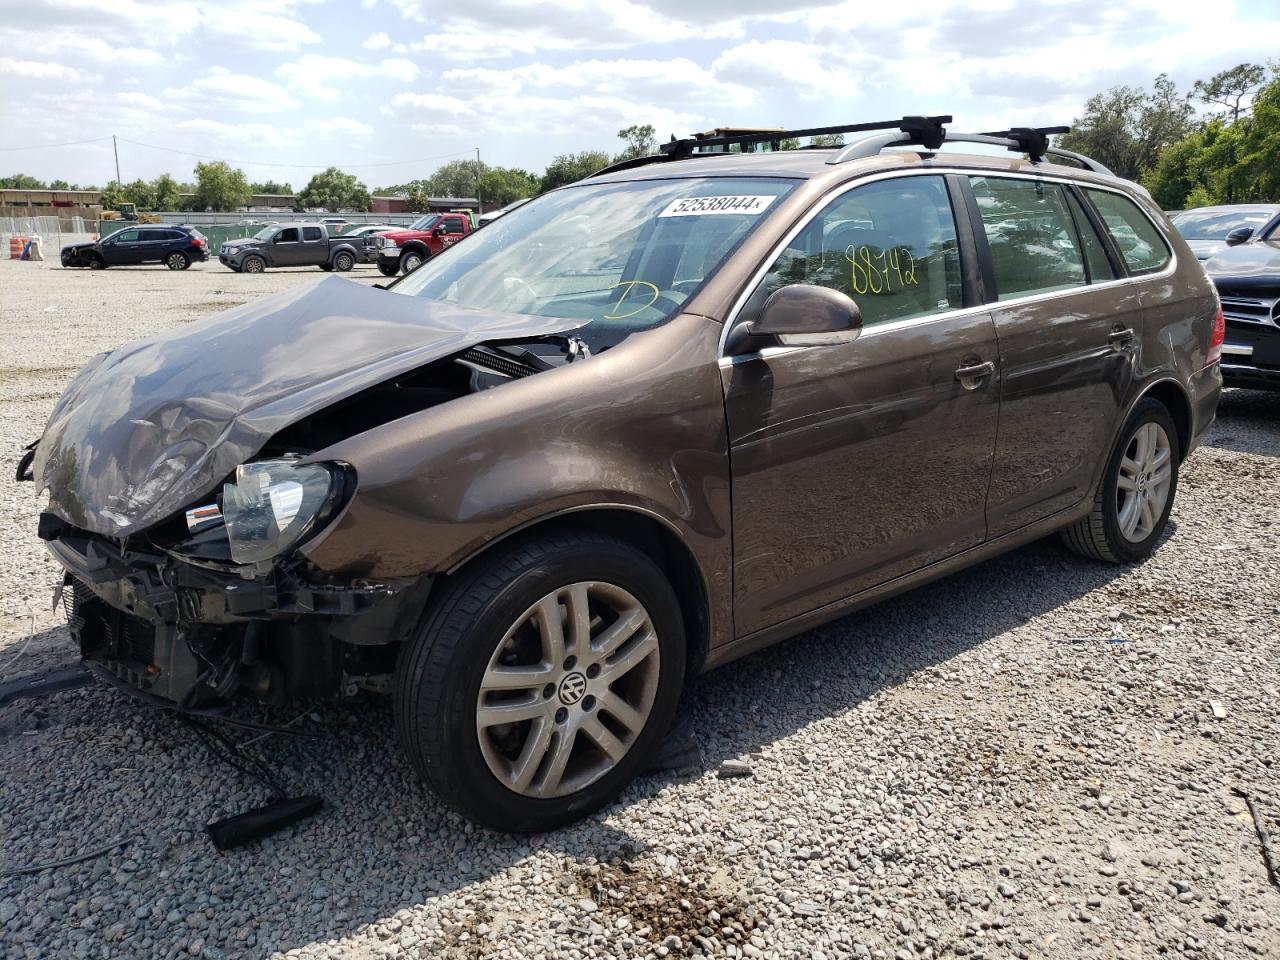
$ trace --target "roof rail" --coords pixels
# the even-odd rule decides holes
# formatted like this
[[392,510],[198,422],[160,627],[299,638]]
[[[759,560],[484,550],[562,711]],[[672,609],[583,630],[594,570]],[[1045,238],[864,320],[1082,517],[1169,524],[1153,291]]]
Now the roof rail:
[[940,145],[945,134],[942,124],[952,122],[952,116],[909,116],[894,120],[791,130],[762,130],[739,134],[716,136],[699,135],[680,139],[673,138],[668,142],[660,145],[658,154],[624,160],[610,165],[591,175],[598,176],[659,162],[678,160],[696,156],[714,156],[722,151],[695,152],[711,147],[727,147],[766,143],[776,145],[784,139],[887,130],[899,131],[894,136],[908,137],[903,143],[916,143],[934,150]]
[[[1066,158],[1074,161],[1086,170],[1114,177],[1113,172],[1103,164],[1087,156],[1050,145],[1048,136],[1069,132],[1070,126],[1036,128],[1012,128],[1008,130],[983,133],[943,132],[943,142],[979,143],[1005,147],[1013,152],[1026,153],[1033,162],[1040,162],[1047,155]],[[926,143],[921,144],[909,135],[886,134],[863,139],[848,145],[828,160],[828,164],[837,164],[878,155],[885,147],[922,145],[931,150],[936,148]]]

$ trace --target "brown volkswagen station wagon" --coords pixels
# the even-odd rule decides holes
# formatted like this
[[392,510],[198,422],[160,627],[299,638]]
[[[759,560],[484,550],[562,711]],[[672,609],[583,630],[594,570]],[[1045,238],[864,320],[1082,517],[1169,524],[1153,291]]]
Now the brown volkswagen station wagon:
[[[38,532],[66,571],[64,597],[81,654],[102,680],[174,709],[207,713],[233,700],[391,693],[399,738],[417,772],[451,806],[496,829],[542,831],[608,803],[644,766],[671,720],[686,677],[1054,531],[1091,561],[1140,562],[1162,538],[1183,463],[1215,415],[1223,325],[1216,294],[1193,254],[1142,189],[1085,158],[1052,149],[1045,129],[949,134],[941,117],[904,120],[791,133],[866,132],[847,147],[755,152],[780,133],[693,137],[532,200],[383,290],[330,277],[96,357],[68,386],[31,457],[34,478],[50,495]],[[988,144],[983,156],[941,149],[949,142]]]

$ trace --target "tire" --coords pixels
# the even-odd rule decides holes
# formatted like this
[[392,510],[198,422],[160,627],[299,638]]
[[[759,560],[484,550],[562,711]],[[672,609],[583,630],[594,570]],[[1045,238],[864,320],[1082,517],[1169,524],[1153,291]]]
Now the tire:
[[407,251],[400,257],[400,268],[402,273],[407,274],[411,272],[428,259],[428,257],[416,251]]
[[354,257],[350,252],[342,251],[333,257],[332,268],[339,272],[348,272],[353,269],[355,262]]
[[395,277],[400,271],[400,266],[399,262],[391,264],[379,261],[377,265],[380,273],[385,277]]
[[[1116,563],[1133,563],[1144,559],[1152,553],[1163,534],[1176,494],[1181,454],[1177,430],[1168,409],[1157,400],[1145,398],[1136,405],[1120,432],[1117,444],[1108,462],[1090,514],[1061,532],[1064,543],[1075,552],[1091,559]],[[1153,452],[1148,456],[1144,455],[1144,439],[1152,440]]]
[[73,266],[71,257],[64,253],[60,255],[60,260],[62,268],[69,268]]
[[[514,832],[546,831],[577,820],[614,799],[642,770],[672,720],[684,681],[685,641],[679,604],[669,582],[649,557],[621,540],[588,531],[571,530],[517,543],[480,561],[449,582],[428,608],[416,634],[399,653],[394,682],[394,706],[398,737],[417,773],[447,805],[484,826]],[[587,625],[590,640],[548,645],[537,612],[548,608]],[[482,683],[524,668],[529,687],[498,681],[501,693],[482,692]],[[616,624],[627,624],[609,659],[592,647]],[[493,710],[514,707],[538,714],[506,725],[492,721]],[[532,765],[519,762],[527,755],[539,759]],[[580,619],[570,609],[590,610]],[[620,671],[611,682],[604,671]],[[529,771],[521,784],[520,769]]]
[[259,274],[265,271],[266,264],[262,257],[253,255],[244,258],[241,264],[240,271],[244,273],[255,274]]
[[89,267],[93,270],[99,270],[106,269],[106,265],[105,262],[100,255],[95,255],[89,259]]
[[320,264],[319,269],[326,272],[330,272],[333,270],[333,266],[329,264]]
[[166,255],[164,262],[169,269],[174,271],[185,270],[190,266],[190,260],[185,253],[175,251]]

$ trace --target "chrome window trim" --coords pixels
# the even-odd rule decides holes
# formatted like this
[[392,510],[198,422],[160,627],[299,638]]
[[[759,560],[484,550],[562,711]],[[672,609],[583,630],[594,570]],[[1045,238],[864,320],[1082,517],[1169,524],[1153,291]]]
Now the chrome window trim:
[[773,246],[735,301],[722,327],[717,353],[720,361],[727,359],[735,363],[741,360],[780,356],[779,349],[789,352],[816,348],[810,347],[767,348],[760,351],[730,356],[725,353],[727,339],[747,301],[778,256],[828,205],[852,190],[869,183],[915,176],[990,176],[1045,181],[1113,192],[1132,202],[1156,229],[1170,252],[1170,260],[1161,271],[1118,278],[1100,283],[1035,294],[881,323],[864,328],[863,337],[971,314],[1089,291],[1167,278],[1176,272],[1180,260],[1163,229],[1129,194],[1118,188],[1051,173],[1019,171],[994,171],[964,167],[941,166],[909,171],[899,170],[885,171],[855,178],[845,182],[818,198],[813,205]]

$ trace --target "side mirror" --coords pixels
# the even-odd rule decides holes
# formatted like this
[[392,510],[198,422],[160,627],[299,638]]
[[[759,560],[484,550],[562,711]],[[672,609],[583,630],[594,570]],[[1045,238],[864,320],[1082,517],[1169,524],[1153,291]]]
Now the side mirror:
[[437,238],[441,237],[444,233],[443,227],[436,226],[431,232],[431,236]]
[[1228,246],[1233,246],[1241,244],[1249,240],[1253,234],[1253,228],[1246,226],[1241,226],[1230,231],[1226,236],[1225,241]]
[[780,288],[765,301],[759,318],[748,325],[748,333],[757,336],[775,336],[784,346],[834,345],[852,342],[861,334],[863,320],[858,306],[848,295],[832,289],[808,284],[795,284]]

